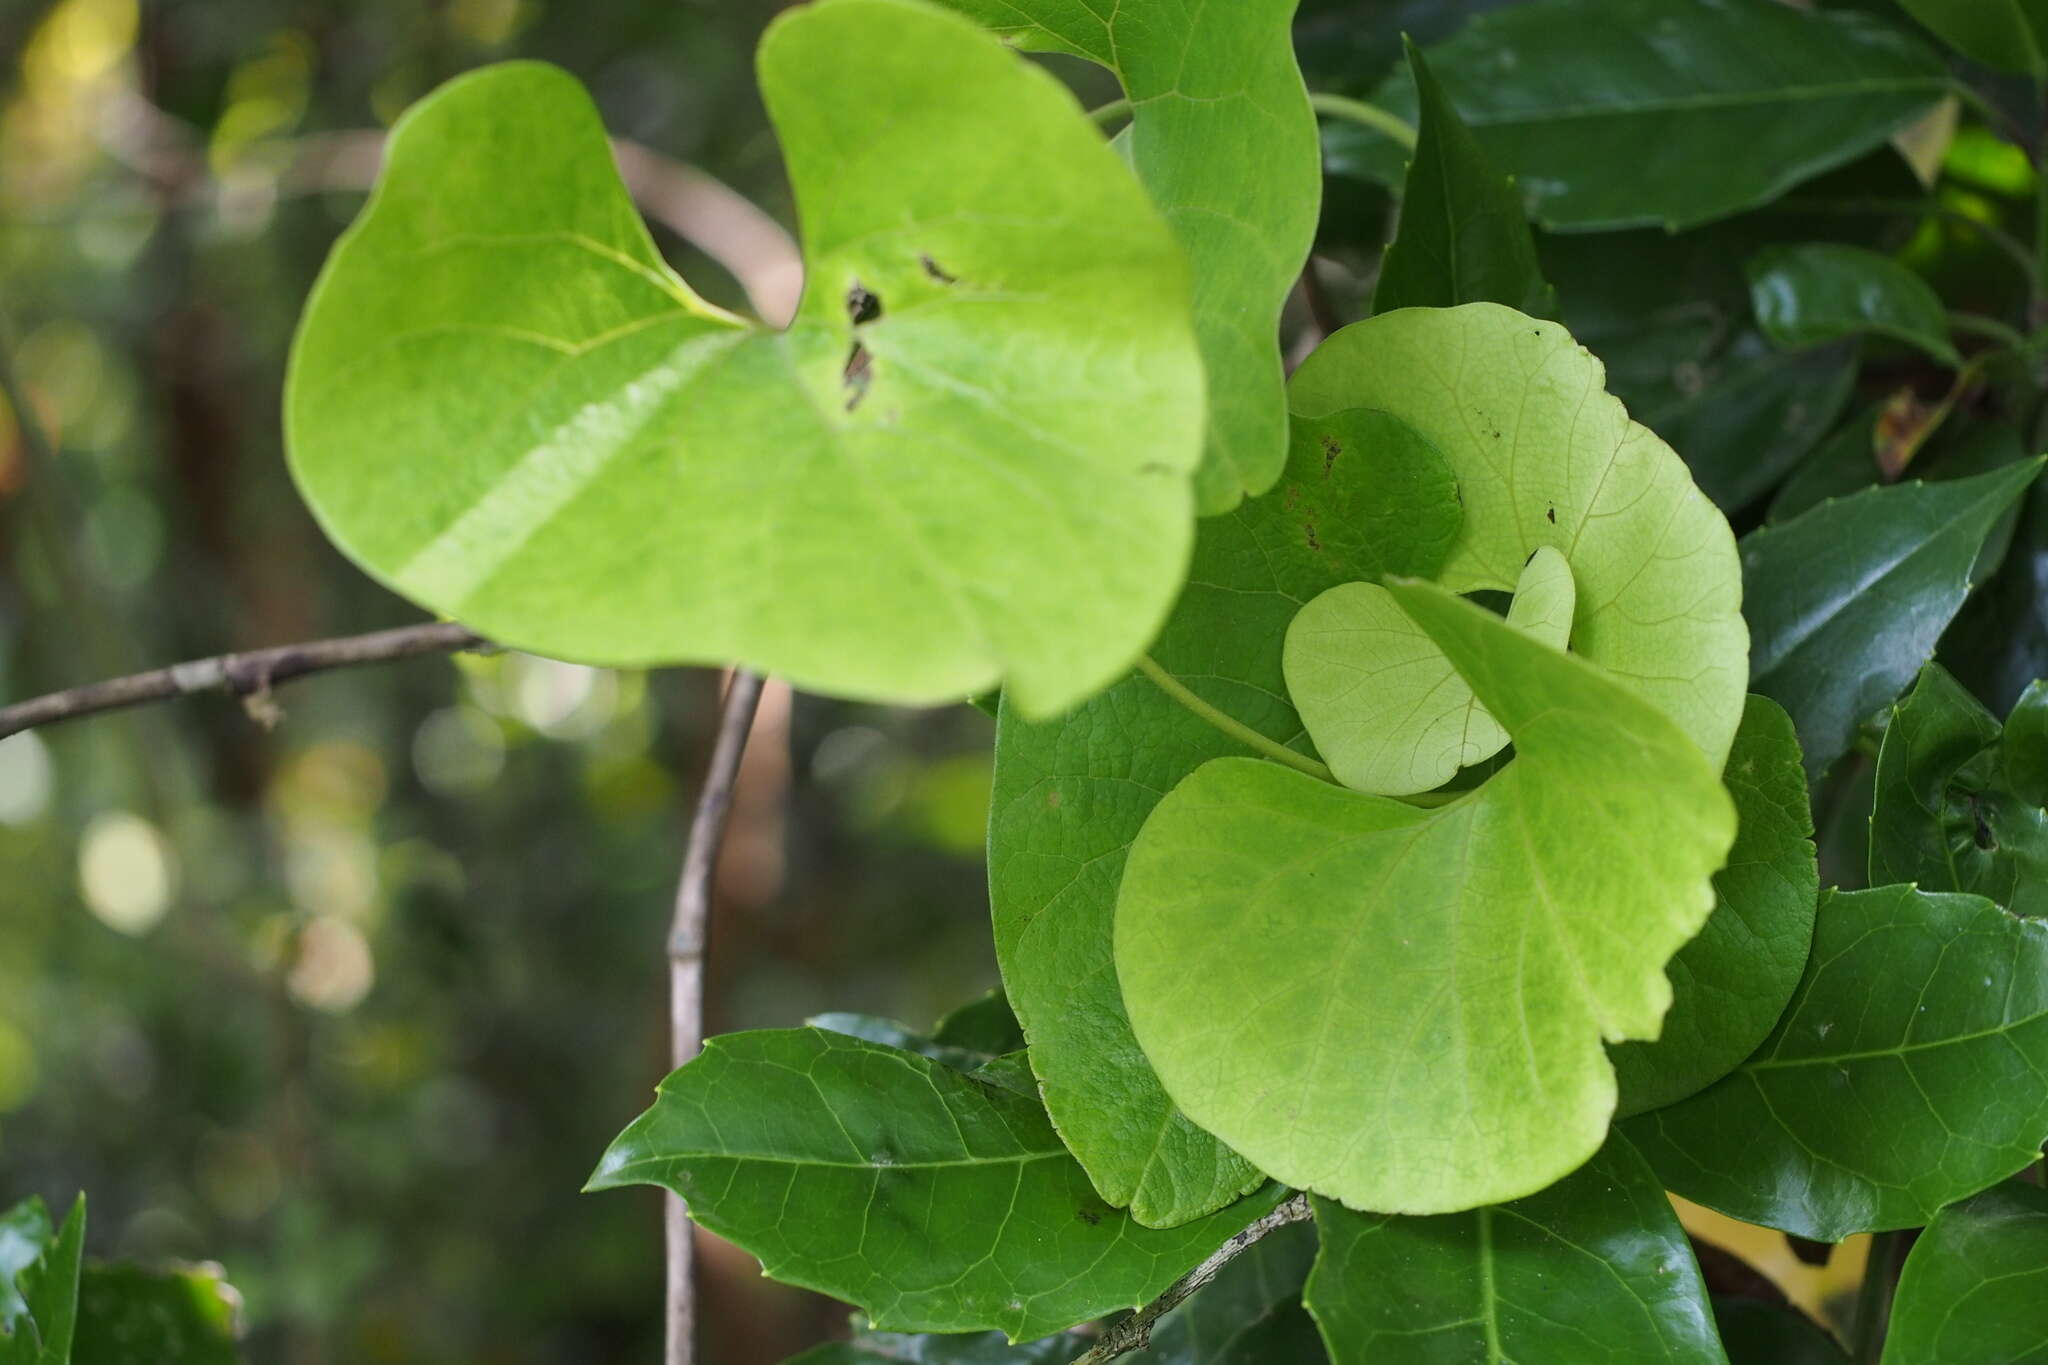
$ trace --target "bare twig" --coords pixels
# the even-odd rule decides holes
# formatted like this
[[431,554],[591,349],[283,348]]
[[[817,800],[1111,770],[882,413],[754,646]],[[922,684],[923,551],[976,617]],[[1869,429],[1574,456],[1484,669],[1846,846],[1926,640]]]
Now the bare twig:
[[1157,1299],[1111,1327],[1091,1349],[1075,1361],[1073,1365],[1100,1365],[1149,1345],[1152,1330],[1158,1320],[1212,1281],[1231,1260],[1280,1227],[1310,1219],[1313,1215],[1307,1194],[1296,1194],[1230,1238],[1209,1257],[1163,1292]]
[[217,656],[52,693],[0,709],[0,738],[36,727],[149,702],[218,691],[244,698],[264,698],[273,686],[314,673],[414,657],[491,647],[490,642],[460,624],[436,622],[346,637]]
[[[702,1046],[704,963],[713,882],[746,743],[761,696],[763,680],[759,674],[737,669],[728,684],[719,729],[690,829],[669,938],[672,1062],[678,1068],[694,1058]],[[664,1199],[667,1258],[666,1365],[692,1365],[694,1357],[695,1298],[694,1289],[695,1249],[687,1208],[672,1192]]]

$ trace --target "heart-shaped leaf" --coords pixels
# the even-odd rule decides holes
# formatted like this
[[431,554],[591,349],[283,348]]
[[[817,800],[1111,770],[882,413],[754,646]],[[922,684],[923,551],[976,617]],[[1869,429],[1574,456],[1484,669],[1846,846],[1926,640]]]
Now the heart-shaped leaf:
[[1686,1098],[1732,1071],[1763,1041],[1784,1011],[1805,970],[1811,950],[1819,880],[1807,783],[1790,718],[1773,701],[1752,695],[1722,776],[1738,812],[1737,835],[1725,866],[1713,878],[1717,904],[1703,931],[1676,954],[1668,969],[1674,998],[1657,1040],[1619,1044],[1610,1051],[1620,1087],[1619,1113],[1624,1117]]
[[656,1104],[616,1139],[588,1187],[660,1184],[686,1199],[693,1219],[759,1257],[768,1275],[855,1303],[883,1330],[944,1332],[1003,1331],[1014,1341],[1037,1338],[1152,1298],[1281,1197],[1276,1188],[1172,1231],[1148,1231],[1099,1199],[1034,1100],[977,1081],[917,1054],[814,1028],[737,1033],[711,1039],[700,1056],[663,1081]]
[[1882,1365],[1946,1365],[1967,1361],[2039,1361],[2048,1338],[2048,1192],[2037,1186],[2013,1179],[1936,1213],[1905,1259],[1882,1353]]
[[404,594],[510,644],[593,663],[742,662],[834,694],[915,702],[960,698],[1003,681],[1018,707],[1040,715],[1071,705],[1125,670],[1172,606],[1191,540],[1189,477],[1201,454],[1202,392],[1184,255],[1134,179],[1057,82],[963,19],[916,0],[829,0],[782,16],[761,44],[761,90],[780,132],[805,231],[806,294],[786,333],[751,327],[700,302],[663,264],[621,186],[594,108],[568,76],[533,64],[501,66],[455,81],[413,110],[394,133],[378,193],[329,261],[297,336],[286,401],[291,467],[323,527],[363,567]]
[[[996,947],[1010,999],[1024,1025],[1047,1108],[1103,1198],[1150,1226],[1170,1226],[1218,1208],[1257,1184],[1260,1173],[1173,1107],[1131,1034],[1112,960],[1112,919],[1126,851],[1158,799],[1207,760],[1248,751],[1144,677],[1135,675],[1055,722],[1030,722],[1006,704],[997,731],[989,864]],[[1152,653],[1166,678],[1275,743],[1306,748],[1306,736],[1286,697],[1281,646],[1291,618],[1315,595],[1339,583],[1391,573],[1430,576],[1439,571],[1462,524],[1456,486],[1444,458],[1410,428],[1384,413],[1357,409],[1296,421],[1287,470],[1271,492],[1201,524],[1186,589]]]
[[1732,1075],[1690,1099],[1628,1121],[1624,1129],[1672,1191],[1743,1220],[1830,1243],[1855,1233],[1923,1225],[1942,1206],[1987,1187],[2037,1159],[2048,1133],[2048,1098],[2039,1081],[2048,1068],[2048,923],[2019,919],[1980,897],[1893,887],[1824,896],[1819,909],[1812,957],[1795,999],[1764,1045]]
[[1205,765],[1158,804],[1131,850],[1116,908],[1116,964],[1134,1033],[1180,1109],[1277,1179],[1366,1209],[1423,1214],[1522,1197],[1576,1168],[1600,1146],[1616,1101],[1615,1081],[1600,1042],[1655,1036],[1671,995],[1663,964],[1703,923],[1713,903],[1709,880],[1734,838],[1733,806],[1699,747],[1674,721],[1599,667],[1536,642],[1483,609],[1429,585],[1394,582],[1388,590],[1514,737],[1518,758],[1475,792],[1434,811],[1343,789],[1267,761],[1222,758]]
[[1377,1365],[1381,1362],[1514,1362],[1523,1365],[1726,1365],[1701,1275],[1677,1218],[1647,1164],[1617,1135],[1581,1169],[1546,1190],[1508,1204],[1425,1218],[1361,1215],[1320,1199],[1315,1205],[1322,1246],[1309,1286],[1309,1302],[1329,1344],[1332,1365]]
[[1205,516],[1224,512],[1271,487],[1284,466],[1288,440],[1287,409],[1277,330],[1281,307],[1296,284],[1315,234],[1322,182],[1317,126],[1294,55],[1291,25],[1298,0],[1243,0],[1190,6],[1183,0],[1120,0],[1107,8],[1062,0],[945,0],[1021,46],[1085,57],[1117,73],[1131,104],[1128,156],[1195,267],[1195,322],[1208,382],[1207,443],[1195,481],[1198,509]]

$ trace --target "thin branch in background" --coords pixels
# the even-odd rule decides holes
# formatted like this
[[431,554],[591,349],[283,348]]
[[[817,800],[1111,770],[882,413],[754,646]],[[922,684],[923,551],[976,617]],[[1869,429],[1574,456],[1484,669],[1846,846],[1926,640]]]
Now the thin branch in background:
[[[734,797],[738,772],[764,685],[760,674],[736,669],[727,686],[718,733],[691,824],[668,943],[670,983],[672,1065],[680,1068],[701,1050],[703,1029],[704,965],[714,878]],[[695,1247],[686,1205],[673,1193],[664,1196],[667,1268],[665,1365],[693,1365],[695,1354]]]
[[1149,1345],[1153,1328],[1162,1317],[1211,1282],[1229,1262],[1269,1234],[1286,1225],[1310,1220],[1314,1214],[1306,1194],[1297,1193],[1226,1241],[1221,1247],[1149,1304],[1109,1328],[1097,1344],[1075,1361],[1073,1365],[1100,1365]]
[[218,692],[246,699],[264,699],[272,687],[307,675],[342,668],[389,662],[417,656],[494,648],[488,640],[459,624],[435,622],[353,636],[216,656],[69,689],[0,708],[0,739],[36,727],[165,699]]

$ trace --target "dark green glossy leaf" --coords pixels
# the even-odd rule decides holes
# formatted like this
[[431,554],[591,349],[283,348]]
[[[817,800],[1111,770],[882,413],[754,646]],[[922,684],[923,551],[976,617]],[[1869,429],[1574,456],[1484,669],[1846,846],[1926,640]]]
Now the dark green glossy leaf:
[[[80,1284],[87,1207],[82,1194],[55,1235],[42,1245],[36,1258],[16,1272],[13,1283],[22,1305],[6,1332],[0,1332],[0,1365],[69,1365],[78,1324]],[[35,1215],[31,1213],[15,1226],[16,1231],[33,1230]]]
[[1989,1186],[2039,1157],[2048,1119],[2048,924],[2017,918],[1982,898],[1889,887],[1822,897],[1812,958],[1794,1001],[1765,1044],[1735,1073],[1690,1100],[1629,1120],[1623,1128],[1672,1191],[1743,1220],[1831,1243],[1857,1232],[1920,1226],[1942,1206]]
[[1704,929],[1673,958],[1668,968],[1674,998],[1656,1041],[1619,1044],[1609,1051],[1620,1089],[1619,1114],[1624,1117],[1686,1098],[1732,1071],[1767,1036],[1793,994],[1809,958],[1819,883],[1807,784],[1790,718],[1770,700],[1752,695],[1722,776],[1738,811],[1737,835],[1726,864],[1713,876],[1716,906]]
[[1743,330],[1719,347],[1687,378],[1687,388],[1639,415],[1685,458],[1696,482],[1717,505],[1732,512],[1748,506],[1773,487],[1807,454],[1839,417],[1853,393],[1859,358],[1853,343],[1826,345],[1789,355],[1776,351],[1757,333]]
[[2037,482],[2020,501],[2013,538],[1997,572],[1972,596],[1940,643],[1940,660],[1993,709],[2010,709],[2035,680],[2048,676],[2048,486]]
[[1276,1188],[1170,1232],[1146,1230],[1099,1199],[1036,1103],[1005,1089],[988,1086],[918,1055],[818,1029],[743,1032],[709,1040],[702,1055],[662,1082],[657,1103],[615,1140],[589,1185],[593,1190],[656,1183],[683,1197],[696,1221],[759,1257],[768,1275],[852,1302],[885,1330],[952,1332],[999,1330],[1018,1340],[1042,1337],[1108,1312],[1147,1302],[1281,1196]]
[[2048,680],[2037,680],[2028,687],[2015,704],[2005,723],[2003,771],[2008,788],[2023,801],[2037,805],[2048,805]]
[[1495,170],[1473,133],[1465,127],[1412,43],[1406,51],[1420,98],[1419,137],[1405,180],[1398,236],[1386,251],[1373,298],[1376,313],[1409,306],[1447,307],[1470,302],[1498,302],[1535,316],[1554,316],[1558,300],[1541,272],[1521,196],[1508,179]]
[[[1032,724],[1007,707],[998,727],[989,859],[996,946],[1010,999],[1032,1043],[1032,1058],[1054,1121],[1106,1200],[1130,1207],[1140,1222],[1166,1226],[1220,1206],[1256,1184],[1258,1172],[1173,1108],[1132,1036],[1112,963],[1112,916],[1127,849],[1160,797],[1205,761],[1246,751],[1140,676],[1132,676],[1059,721]],[[1304,603],[1336,584],[1394,573],[1428,576],[1439,571],[1461,526],[1455,483],[1441,459],[1385,414],[1348,411],[1297,423],[1286,470],[1276,488],[1231,514],[1202,521],[1186,589],[1152,654],[1162,667],[1200,697],[1275,741],[1306,749],[1306,735],[1286,696],[1281,655],[1288,624]]]
[[1149,1348],[1130,1357],[1131,1361],[1157,1365],[1322,1365],[1326,1358],[1315,1323],[1302,1304],[1303,1288],[1317,1253],[1316,1231],[1305,1223],[1278,1228],[1231,1261],[1211,1283],[1158,1323]]
[[1962,363],[1948,335],[1946,310],[1940,298],[1926,281],[1891,258],[1860,248],[1834,243],[1811,243],[1770,247],[1750,260],[1748,271],[1754,312],[1765,333],[1782,347],[1801,348],[1864,333],[1879,334],[1915,347],[1953,367]]
[[944,1044],[897,1021],[881,1017],[842,1012],[830,1012],[805,1019],[806,1026],[861,1039],[888,1047],[910,1051],[962,1072],[973,1072],[997,1059],[999,1052]]
[[1967,594],[1970,571],[1992,526],[2042,469],[2038,459],[1969,479],[1936,484],[1912,483],[1876,489],[1817,507],[1791,521],[1754,532],[1742,542],[1745,615],[1750,623],[1752,687],[1784,705],[1794,719],[1810,775],[1821,772],[1852,744],[1861,723],[1896,698],[1922,666]]
[[[1685,227],[1768,202],[1800,182],[1878,146],[1945,92],[1947,77],[1939,59],[1901,32],[1858,14],[1812,12],[1765,0],[1534,0],[1477,17],[1455,37],[1429,51],[1429,60],[1456,106],[1497,165],[1514,176],[1544,225],[1583,230],[1646,225]],[[1413,83],[1396,77],[1374,101],[1409,119],[1417,108]],[[1398,179],[1399,154],[1387,143],[1375,160],[1386,184]]]
[[2014,794],[2004,780],[2001,724],[1942,667],[1930,663],[1911,692],[1893,710],[1878,759],[1869,859],[1869,883],[1913,882],[1928,890],[1966,892],[1985,896],[2017,914],[2038,916],[2048,912],[2048,811]]
[[941,1045],[961,1048],[993,1057],[1021,1050],[1027,1045],[1022,1029],[1003,992],[999,988],[949,1013],[934,1026],[933,1041]]
[[2002,1365],[2037,1365],[2048,1358],[2048,1191],[2013,1179],[1938,1212],[1915,1243],[1902,1269],[1882,1356],[1882,1365],[1961,1365],[1965,1362],[1998,1362]]
[[1615,1136],[1584,1167],[1546,1190],[1508,1204],[1425,1218],[1356,1214],[1326,1200],[1315,1201],[1323,1249],[1309,1283],[1307,1300],[1325,1336],[1332,1365],[1464,1365],[1468,1362],[1513,1362],[1517,1365],[1642,1365],[1649,1362],[1724,1365],[1706,1293],[1685,1236],[1654,1175],[1624,1139]]
[[405,595],[509,643],[591,663],[747,662],[816,691],[917,703],[956,700],[1007,680],[1011,702],[1042,715],[1070,706],[1125,671],[1171,607],[1192,535],[1190,483],[1202,445],[1202,379],[1185,254],[1137,182],[1059,83],[964,19],[917,0],[838,0],[790,9],[763,36],[758,69],[801,212],[809,286],[788,331],[755,327],[703,303],[665,265],[624,191],[595,108],[576,82],[552,68],[516,63],[466,75],[421,102],[394,132],[377,193],[322,272],[293,349],[285,423],[294,478],[326,530],[360,565]]
[[1731,1365],[1850,1365],[1850,1358],[1829,1334],[1798,1310],[1743,1298],[1716,1297],[1713,1302],[1716,1325]]
[[1132,123],[1119,142],[1195,266],[1195,322],[1207,376],[1207,444],[1195,484],[1200,513],[1216,515],[1271,487],[1284,463],[1288,435],[1283,373],[1276,337],[1280,310],[1299,277],[1315,231],[1322,182],[1316,124],[1295,59],[1290,27],[1297,0],[1242,0],[1190,6],[1185,0],[1122,0],[1106,6],[1070,0],[943,0],[1022,46],[1086,57],[1116,72],[1132,102]]
[[212,1269],[150,1269],[124,1264],[87,1266],[80,1287],[80,1317],[71,1365],[232,1365],[239,1360],[237,1299]]
[[1959,51],[1977,61],[2004,71],[2048,76],[2048,4],[2040,0],[1898,0],[1905,10]]
[[1770,525],[1788,521],[1828,501],[1853,495],[1882,482],[1874,442],[1883,404],[1877,403],[1862,409],[1809,455],[1774,494],[1765,513]]

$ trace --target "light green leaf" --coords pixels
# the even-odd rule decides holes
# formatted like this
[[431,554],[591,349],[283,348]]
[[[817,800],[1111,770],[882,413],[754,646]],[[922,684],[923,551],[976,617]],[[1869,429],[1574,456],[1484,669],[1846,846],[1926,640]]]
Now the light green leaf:
[[152,1269],[121,1263],[86,1266],[81,1280],[79,1321],[71,1365],[233,1365],[241,1358],[236,1343],[239,1334],[237,1300],[214,1268]]
[[1913,882],[1928,890],[1965,892],[1984,896],[2019,915],[2048,915],[2048,811],[2011,792],[2003,777],[2000,723],[1943,668],[1930,663],[1909,695],[1895,706],[1881,746],[1876,770],[1869,859],[1869,883]]
[[1995,522],[2037,476],[2043,461],[2036,459],[1972,478],[1936,484],[1918,482],[1879,488],[1821,505],[1789,521],[1754,532],[1741,542],[1746,612],[1752,635],[1752,687],[1782,704],[1795,720],[1809,775],[1817,775],[1851,746],[1861,723],[1894,700],[1932,655],[1935,644],[1967,595],[1971,567]]
[[1564,554],[1577,588],[1570,647],[1674,719],[1716,766],[1725,758],[1743,710],[1745,643],[1736,548],[1724,518],[1693,485],[1680,458],[1603,391],[1603,366],[1561,328],[1490,303],[1445,310],[1402,310],[1350,326],[1331,336],[1298,370],[1291,387],[1296,413],[1307,418],[1345,409],[1379,408],[1413,427],[1450,462],[1464,506],[1464,530],[1439,578],[1451,591],[1512,591],[1535,550],[1548,545]]
[[2042,75],[2048,72],[2048,4],[2040,0],[1899,0],[1902,7],[1953,47],[1972,59],[2004,71]]
[[1171,607],[1191,540],[1189,477],[1200,455],[1202,395],[1183,254],[1133,178],[1059,84],[962,19],[916,0],[834,0],[789,11],[764,37],[759,68],[804,221],[807,291],[788,332],[754,328],[704,305],[664,266],[621,186],[594,108],[568,76],[524,63],[459,78],[411,111],[394,133],[377,195],[331,258],[300,327],[287,390],[292,470],[324,528],[358,563],[400,592],[516,647],[603,664],[739,661],[831,694],[912,702],[958,699],[1004,681],[1014,703],[1033,715],[1068,707],[1125,670]]
[[943,0],[1026,48],[1063,52],[1091,59],[1118,74],[1132,105],[1128,158],[1195,266],[1195,323],[1208,379],[1207,444],[1195,482],[1199,512],[1216,515],[1271,487],[1284,465],[1288,438],[1284,382],[1277,337],[1280,310],[1299,277],[1315,233],[1322,183],[1317,127],[1294,55],[1291,25],[1298,0],[1235,0],[1211,5],[1180,0],[1121,0],[1106,6],[1087,0]]
[[[0,1365],[69,1365],[78,1324],[80,1281],[86,1220],[86,1202],[81,1194],[61,1227],[41,1248],[37,1257],[14,1273],[13,1284],[22,1306],[11,1322],[0,1325]],[[33,1230],[34,1212],[30,1211],[18,1222],[10,1215],[15,1231]]]
[[[1133,676],[1059,721],[1033,724],[1007,708],[998,727],[989,862],[996,945],[1010,999],[1024,1025],[1052,1119],[1104,1198],[1150,1226],[1169,1226],[1218,1208],[1258,1183],[1259,1173],[1172,1107],[1130,1031],[1112,960],[1112,917],[1126,851],[1158,799],[1208,759],[1247,751],[1141,676]],[[1287,469],[1272,492],[1201,524],[1187,586],[1152,655],[1178,683],[1275,742],[1306,748],[1306,736],[1286,697],[1281,648],[1289,622],[1304,603],[1335,584],[1393,573],[1429,576],[1439,572],[1462,523],[1456,486],[1441,456],[1401,421],[1370,410],[1342,410],[1317,420],[1297,419]]]
[[[1435,642],[1402,611],[1386,588],[1355,582],[1330,589],[1305,606],[1289,627],[1284,658],[1288,690],[1319,752],[1340,782],[1354,789],[1388,795],[1414,795],[1443,785],[1460,769],[1489,759],[1508,744],[1509,734],[1478,701]],[[1562,651],[1569,640],[1576,601],[1570,567],[1559,550],[1542,545],[1525,565],[1506,619],[1539,642]]]
[[[1861,14],[1810,11],[1767,0],[1534,0],[1478,16],[1451,40],[1428,50],[1430,65],[1496,165],[1515,176],[1540,223],[1559,229],[1604,230],[1632,226],[1686,227],[1771,201],[1800,182],[1880,146],[1948,90],[1947,74],[1939,59],[1907,36]],[[1416,109],[1414,86],[1398,76],[1374,95],[1374,102],[1407,119]],[[1372,161],[1388,184],[1398,178],[1398,154],[1383,144]]]
[[1771,246],[1751,259],[1748,268],[1753,310],[1765,333],[1781,347],[1800,348],[1863,333],[1881,334],[1914,346],[1951,367],[1962,362],[1948,336],[1946,310],[1939,296],[1921,277],[1889,257],[1862,248],[1832,243]]
[[1512,1203],[1426,1218],[1360,1215],[1320,1199],[1315,1206],[1323,1248],[1309,1284],[1309,1303],[1325,1335],[1333,1365],[1458,1365],[1478,1361],[1538,1365],[1725,1365],[1703,1282],[1684,1233],[1651,1170],[1618,1135],[1583,1168],[1552,1187]]
[[1882,1355],[1882,1365],[1955,1365],[1974,1361],[2039,1362],[2048,1348],[2048,1191],[2018,1180],[2010,1180],[1936,1213],[1909,1253],[1900,1277]]
[[1672,1191],[1737,1218],[1831,1243],[1854,1233],[1923,1225],[1942,1206],[1987,1187],[2037,1159],[2048,1132],[2048,1096],[2040,1082],[2048,1066],[2048,924],[2020,919],[1981,898],[1895,886],[1822,897],[1811,961],[1794,1001],[1765,1044],[1733,1074],[1690,1100],[1629,1120],[1623,1128]]
[[1469,302],[1495,301],[1537,316],[1555,316],[1557,295],[1543,277],[1522,200],[1511,180],[1495,170],[1478,141],[1460,119],[1413,43],[1404,40],[1409,66],[1419,94],[1418,140],[1404,184],[1398,234],[1386,250],[1372,300],[1375,313],[1413,306],[1446,307]]
[[1669,718],[1598,667],[1535,642],[1481,608],[1429,585],[1392,583],[1388,589],[1514,737],[1518,758],[1472,794],[1432,811],[1330,785],[1270,762],[1224,758],[1205,765],[1157,805],[1130,853],[1116,909],[1116,962],[1132,1029],[1180,1109],[1277,1179],[1363,1209],[1420,1213],[1452,1211],[1527,1195],[1574,1169],[1599,1147],[1617,1100],[1601,1041],[1654,1037],[1672,995],[1662,966],[1704,923],[1713,901],[1709,880],[1734,838],[1733,806],[1695,742]]
[[1016,1341],[1042,1337],[1105,1313],[1146,1303],[1281,1196],[1273,1188],[1219,1213],[1169,1231],[1148,1231],[1100,1201],[1036,1104],[911,1053],[816,1029],[743,1032],[709,1040],[702,1055],[663,1081],[656,1104],[626,1129],[607,1152],[589,1189],[656,1183],[682,1196],[696,1221],[759,1257],[767,1275],[853,1302],[883,1330],[950,1332],[1000,1330]]
[[1626,1116],[1684,1099],[1731,1072],[1763,1041],[1784,1011],[1805,970],[1811,949],[1819,881],[1807,784],[1790,718],[1770,700],[1752,695],[1723,775],[1737,812],[1737,835],[1725,866],[1713,876],[1716,906],[1704,929],[1673,958],[1668,969],[1674,997],[1657,1040],[1619,1044],[1610,1051],[1620,1087],[1619,1115]]

